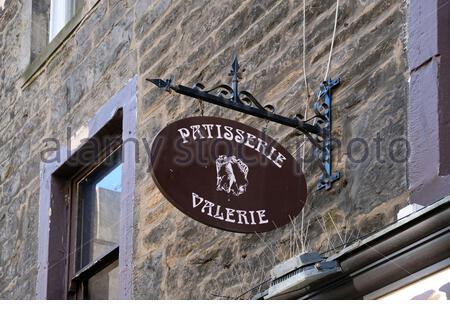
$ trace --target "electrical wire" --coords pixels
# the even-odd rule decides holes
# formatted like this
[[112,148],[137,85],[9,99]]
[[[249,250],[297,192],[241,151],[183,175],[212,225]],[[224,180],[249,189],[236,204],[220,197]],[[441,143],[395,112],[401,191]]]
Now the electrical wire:
[[[307,76],[306,63],[306,4],[306,0],[303,0],[303,28],[302,32],[303,38],[302,62],[304,81],[307,95],[306,100],[306,104],[303,118],[306,119],[308,114],[308,107],[311,107],[310,100],[309,88]],[[338,20],[339,16],[339,10],[340,0],[336,0],[336,6],[334,24],[329,53],[325,74],[324,81],[326,81],[328,77],[331,65],[332,58],[337,29]],[[301,143],[302,153],[302,170],[304,170],[305,146],[306,142],[306,138],[305,136],[302,145]],[[321,100],[319,94],[317,96],[317,101]],[[317,117],[313,122],[314,126],[317,122]]]
[[[307,79],[306,64],[306,0],[303,0],[303,28],[302,32],[303,38],[302,62],[303,66],[303,72],[306,91],[306,102],[303,119],[307,119],[308,113],[308,109],[310,105],[310,96],[308,83]],[[305,216],[305,209],[303,205],[301,212],[301,230],[300,234],[301,242],[301,250],[303,251],[305,250],[304,243],[303,224]],[[301,145],[302,151],[302,171],[305,172],[305,155],[306,135],[303,136],[303,141]]]
[[[309,89],[307,77],[306,64],[306,0],[303,0],[303,50],[302,55],[303,73],[306,91],[306,105],[305,107],[303,119],[306,119],[308,114],[308,109],[310,105],[309,94]],[[303,138],[303,142],[301,146],[302,148],[302,171],[304,171],[305,167],[305,151],[306,137],[304,134]],[[303,213],[303,208],[302,210],[302,215]]]
[[336,35],[337,25],[339,13],[339,0],[337,0],[336,3],[336,8],[335,17],[334,26],[330,50],[327,66],[325,74],[324,81],[326,81],[328,77],[331,63],[333,50],[334,48],[335,37]]
[[[303,72],[305,87],[307,95],[307,106],[309,106],[309,97],[310,99],[309,87],[307,79],[306,64],[306,0],[303,0],[303,29],[302,31],[303,35],[302,62],[303,68]],[[306,118],[306,113],[307,111],[305,109],[305,117],[303,118]]]
[[[304,111],[303,119],[308,119],[308,113],[310,107],[311,107],[306,65],[306,4],[306,0],[303,0],[303,17],[302,34],[303,40],[302,57],[302,61],[303,75],[306,92],[306,103]],[[336,4],[335,17],[332,37],[331,40],[330,50],[325,74],[324,81],[326,81],[328,77],[331,64],[332,57],[337,28],[338,19],[339,15],[339,0],[336,0]],[[301,167],[303,172],[305,171],[305,165],[306,145],[307,139],[304,134],[303,140],[300,146],[302,150],[301,153],[302,163]],[[301,213],[301,230],[303,230],[303,225],[305,210],[303,206]],[[303,232],[302,232],[301,233],[302,250],[306,249],[303,244],[304,238]],[[317,118],[315,118],[313,125],[317,124]],[[318,94],[317,101],[321,98]]]

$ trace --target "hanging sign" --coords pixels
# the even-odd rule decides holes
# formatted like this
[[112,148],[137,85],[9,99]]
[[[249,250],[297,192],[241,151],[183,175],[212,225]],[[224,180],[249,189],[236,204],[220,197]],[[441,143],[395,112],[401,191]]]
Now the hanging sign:
[[176,207],[191,218],[210,226],[228,231],[244,233],[265,232],[273,230],[290,222],[303,208],[307,195],[307,189],[304,176],[298,164],[288,151],[264,133],[253,128],[235,121],[213,117],[194,117],[173,122],[163,129],[154,139],[151,150],[151,170],[155,183],[167,199]]

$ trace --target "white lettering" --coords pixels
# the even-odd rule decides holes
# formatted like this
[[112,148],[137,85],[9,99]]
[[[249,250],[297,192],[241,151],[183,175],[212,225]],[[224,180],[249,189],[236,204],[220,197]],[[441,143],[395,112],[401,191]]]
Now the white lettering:
[[207,200],[205,200],[205,203],[201,211],[203,212],[201,213],[205,213],[206,209],[208,209],[208,211],[207,215],[212,216],[212,209],[214,206],[215,205],[211,202]]
[[232,132],[233,128],[228,126],[224,126],[224,128],[226,132],[224,134],[224,138],[227,140],[232,141],[233,139],[233,134]]
[[236,221],[233,219],[232,219],[234,215],[235,210],[234,209],[226,208],[226,217],[225,221],[233,223]]
[[217,205],[216,214],[215,213],[214,218],[221,220],[224,220],[223,214],[224,213],[220,211],[221,207],[220,205]]
[[273,154],[276,150],[275,148],[271,147],[271,151],[269,155],[266,157],[270,160],[273,160],[271,158]]
[[266,216],[266,210],[260,210],[252,211],[240,210],[229,208],[223,208],[219,205],[216,204],[201,197],[195,193],[192,193],[192,200],[193,208],[201,207],[200,211],[210,217],[216,219],[224,221],[230,223],[235,223],[243,225],[252,225],[265,224],[270,223]]
[[[244,210],[236,210],[236,211],[238,215],[238,224],[249,224],[247,218],[246,213],[248,212]],[[242,222],[242,220],[245,220],[245,223]]]
[[208,139],[212,139],[213,138],[212,134],[212,130],[214,126],[213,124],[205,124],[201,125],[207,130],[208,138]]
[[203,124],[199,125],[192,125],[188,128],[180,128],[178,131],[182,139],[182,143],[187,143],[191,140],[214,139],[225,139],[229,141],[235,141],[236,143],[243,144],[268,158],[272,162],[279,168],[282,168],[284,161],[288,159],[274,147],[269,145],[267,142],[260,138],[243,130],[235,128],[231,126],[224,126],[217,124]]
[[186,128],[180,128],[182,129],[178,129],[178,131],[180,134],[183,140],[183,143],[187,143],[188,141],[188,139],[187,139],[190,135],[190,131]]
[[285,159],[286,161],[286,157],[280,153],[279,153],[275,161],[274,160],[274,164],[280,168],[281,168],[284,161]]
[[259,218],[259,222],[260,220],[259,224],[265,224],[269,222],[268,220],[264,220],[265,216],[265,210],[259,210],[257,211]]
[[237,136],[236,134],[235,139],[235,141],[238,143],[242,144],[245,140],[244,135],[244,131],[239,129],[236,129]]
[[197,134],[200,139],[204,139],[204,136],[201,134],[200,129],[200,125],[193,125],[189,127],[192,129],[192,136],[195,141],[197,139],[196,134]]
[[[264,141],[259,138],[258,139],[258,144],[255,150],[263,154],[265,154],[267,145],[268,145],[268,143]],[[260,150],[261,147],[263,147],[263,151]]]
[[[193,208],[195,208],[200,205],[203,201],[204,199],[198,196],[197,194],[193,193],[192,194]],[[195,201],[198,200],[198,202]]]
[[247,142],[246,140],[245,145],[253,149],[255,148],[255,146],[249,143],[252,141],[256,140],[256,136],[253,135],[249,133],[247,133]]
[[218,139],[222,139],[221,129],[221,125],[216,125],[217,131],[217,137]]
[[254,217],[254,211],[249,211],[251,219],[251,224],[254,225],[256,224]]

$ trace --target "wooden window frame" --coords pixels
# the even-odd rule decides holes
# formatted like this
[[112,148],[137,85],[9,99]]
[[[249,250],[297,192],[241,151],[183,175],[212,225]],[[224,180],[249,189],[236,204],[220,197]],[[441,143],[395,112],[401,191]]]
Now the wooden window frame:
[[[111,137],[113,132],[122,139],[122,189],[120,201],[119,246],[119,299],[132,299],[132,270],[134,199],[135,179],[135,165],[137,157],[136,123],[137,119],[136,108],[136,86],[137,78],[133,77],[126,86],[104,104],[88,123],[86,141],[81,145],[73,149],[61,147],[58,153],[60,158],[50,163],[41,163],[39,207],[38,246],[38,272],[36,286],[36,299],[65,299],[72,298],[69,292],[72,288],[69,282],[70,242],[70,204],[71,184],[73,177],[90,163],[79,156],[80,152],[91,141],[105,141],[102,137]],[[112,255],[106,255],[98,260],[93,269],[84,268],[74,275],[75,279],[80,279],[100,267],[110,259]],[[102,150],[104,146],[100,146],[98,150]],[[68,142],[69,148],[72,143]]]
[[[77,253],[76,249],[78,245],[79,212],[78,183],[85,177],[102,165],[105,160],[116,152],[122,152],[122,138],[118,137],[109,143],[96,155],[96,161],[84,168],[75,175],[70,183],[70,202],[69,211],[70,220],[69,233],[69,247],[68,276],[68,286],[67,290],[69,299],[87,299],[87,292],[85,289],[87,281],[94,275],[101,271],[119,259],[119,245],[78,270],[76,266],[77,262]],[[115,125],[122,127],[119,123]],[[122,162],[122,156],[120,158]]]

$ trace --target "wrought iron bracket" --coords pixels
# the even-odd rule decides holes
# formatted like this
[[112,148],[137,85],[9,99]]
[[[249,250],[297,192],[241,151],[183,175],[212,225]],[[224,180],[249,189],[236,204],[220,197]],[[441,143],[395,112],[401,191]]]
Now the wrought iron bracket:
[[[231,77],[231,86],[224,84],[218,85],[206,90],[204,85],[200,83],[196,84],[191,88],[178,84],[173,83],[173,79],[161,80],[163,79],[146,79],[158,87],[165,90],[169,93],[173,91],[177,93],[219,106],[250,115],[293,128],[299,131],[307,137],[314,147],[322,174],[317,187],[318,190],[325,188],[328,191],[331,187],[332,183],[340,178],[340,173],[332,173],[332,163],[331,159],[332,145],[331,126],[332,122],[331,103],[332,92],[333,88],[340,84],[340,79],[324,81],[320,86],[318,94],[318,102],[314,103],[313,108],[315,115],[313,118],[305,120],[299,115],[292,117],[286,117],[276,113],[274,106],[261,104],[249,91],[239,91],[238,84],[241,77],[240,68],[237,57],[235,56],[232,63],[232,67],[229,74]],[[313,119],[315,120],[313,124],[309,123]]]
[[322,129],[322,136],[321,147],[318,151],[318,157],[320,160],[319,165],[322,171],[322,175],[317,186],[317,190],[324,189],[329,190],[331,187],[333,182],[337,181],[340,177],[340,172],[332,172],[332,114],[331,110],[332,102],[332,89],[340,84],[340,78],[336,79],[322,82],[318,96],[320,101],[314,103],[313,110],[320,120]]

